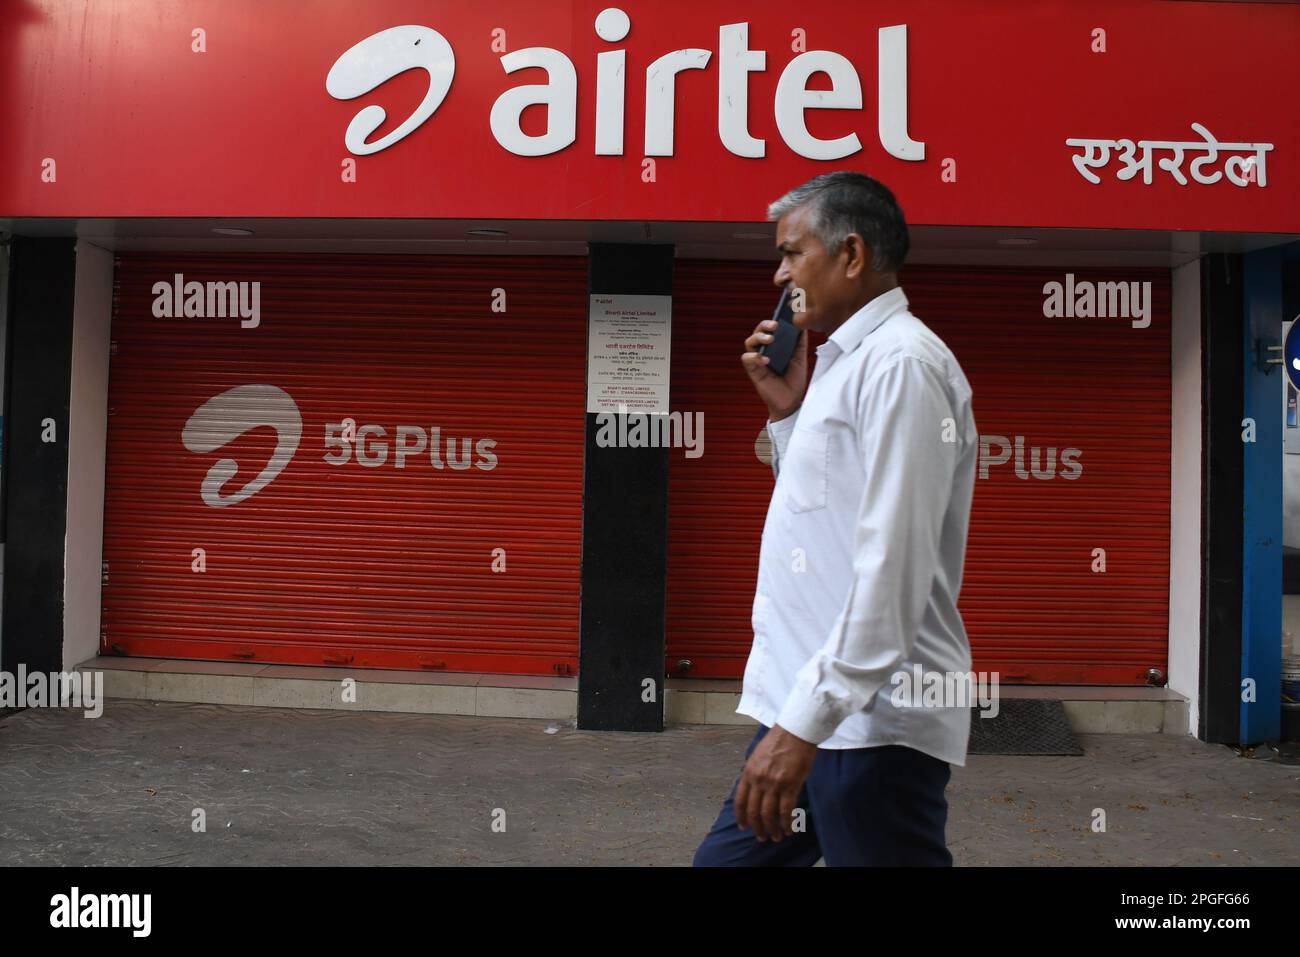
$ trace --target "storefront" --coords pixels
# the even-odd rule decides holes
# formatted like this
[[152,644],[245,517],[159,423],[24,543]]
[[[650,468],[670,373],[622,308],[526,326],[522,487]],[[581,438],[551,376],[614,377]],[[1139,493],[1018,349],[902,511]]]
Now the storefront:
[[[116,261],[107,439],[102,650],[125,655],[513,673],[576,672],[581,547],[586,262],[578,257],[120,256]],[[262,317],[157,318],[177,301],[174,290],[207,283],[238,275]],[[495,312],[492,289],[507,284]]]
[[[1005,681],[1041,684],[1145,684],[1150,669],[1167,669],[1170,498],[1170,291],[1168,270],[1072,271],[1076,284],[1117,280],[1150,287],[1150,326],[1109,319],[1045,320],[1043,286],[1062,278],[1059,270],[920,266],[906,269],[901,279],[914,309],[956,352],[978,398],[977,420],[982,444],[960,607],[971,638],[975,669],[999,672]],[[736,323],[722,317],[759,316],[771,305],[770,266],[705,262],[680,263],[675,277],[675,317],[690,330],[688,355],[674,357],[674,406],[705,411],[707,453],[694,459],[676,454],[671,461],[668,615],[668,673],[739,677],[750,647],[749,617],[762,519],[772,487],[771,471],[755,454],[755,441],[767,417],[750,398],[748,379],[738,374]],[[1105,394],[1079,403],[1101,380]],[[1070,357],[1067,363],[1044,362],[1052,354]]]
[[[76,287],[56,331],[37,323],[34,298],[11,309],[7,516],[29,572],[5,575],[5,654],[80,660],[96,655],[578,678],[595,726],[648,727],[643,679],[739,678],[748,652],[759,535],[773,479],[760,436],[765,416],[738,364],[742,339],[776,304],[769,201],[821,171],[860,168],[894,189],[912,223],[914,252],[901,278],[914,310],[955,350],[973,386],[981,450],[961,604],[977,670],[999,672],[1006,684],[1176,687],[1194,701],[1205,688],[1201,537],[1203,257],[1269,249],[1300,236],[1300,125],[1283,98],[1300,8],[1214,3],[1021,4],[818,3],[800,11],[706,0],[663,17],[657,7],[563,2],[427,9],[395,2],[324,13],[306,31],[288,7],[232,3],[188,17],[146,2],[121,24],[95,4],[48,0],[0,44],[6,62],[41,64],[0,108],[12,161],[0,180],[0,227],[15,237],[14,283],[48,274]],[[699,417],[699,448],[609,448],[597,435],[610,390],[595,300],[649,296],[641,354],[620,359],[653,410]],[[11,602],[58,584],[56,599]],[[1250,98],[1224,78],[1253,76]]]

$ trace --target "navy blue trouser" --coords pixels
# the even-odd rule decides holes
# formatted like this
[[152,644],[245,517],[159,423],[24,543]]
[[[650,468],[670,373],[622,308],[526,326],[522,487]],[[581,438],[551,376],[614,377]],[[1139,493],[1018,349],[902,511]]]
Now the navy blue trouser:
[[[734,810],[735,783],[714,825],[697,850],[693,866],[813,866],[823,855],[827,866],[952,866],[944,835],[947,813],[944,793],[951,774],[948,763],[903,745],[839,750],[819,749],[796,805],[805,811],[805,831],[785,836],[778,842],[759,842],[752,829],[742,831],[737,827]],[[762,725],[746,750],[746,761],[769,728]]]

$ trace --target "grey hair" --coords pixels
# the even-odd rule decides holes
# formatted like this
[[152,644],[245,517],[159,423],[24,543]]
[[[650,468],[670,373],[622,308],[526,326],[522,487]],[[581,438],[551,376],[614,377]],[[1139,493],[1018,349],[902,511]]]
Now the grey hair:
[[903,212],[891,191],[880,182],[865,174],[849,171],[838,171],[820,175],[787,193],[768,207],[768,221],[776,221],[796,209],[806,207],[811,211],[810,229],[834,256],[850,234],[857,233],[871,250],[873,270],[890,274],[901,269],[909,249],[909,236]]

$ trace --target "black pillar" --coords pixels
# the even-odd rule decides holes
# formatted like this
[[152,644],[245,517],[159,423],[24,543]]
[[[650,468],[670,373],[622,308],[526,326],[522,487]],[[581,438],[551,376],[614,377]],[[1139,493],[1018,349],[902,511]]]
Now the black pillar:
[[1201,278],[1203,449],[1202,470],[1202,602],[1199,699],[1199,738],[1211,743],[1234,743],[1240,736],[1242,648],[1244,469],[1242,431],[1244,408],[1244,292],[1241,256],[1217,254],[1203,258]]
[[[578,728],[598,730],[661,731],[663,727],[669,448],[602,448],[597,445],[597,414],[586,415]],[[592,244],[589,261],[589,294],[671,295],[674,246]],[[646,679],[654,683],[646,694]]]
[[4,578],[2,662],[0,668],[13,673],[21,662],[29,672],[62,670],[65,547],[71,357],[75,276],[75,239],[14,237],[10,246],[7,364],[8,368],[3,424],[6,543]]

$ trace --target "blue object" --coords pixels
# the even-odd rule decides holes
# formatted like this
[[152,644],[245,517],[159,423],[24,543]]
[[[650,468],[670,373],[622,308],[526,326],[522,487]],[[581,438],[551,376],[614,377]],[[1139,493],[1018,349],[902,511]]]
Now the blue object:
[[[1282,381],[1271,379],[1271,365],[1260,369],[1253,359],[1255,342],[1277,342],[1289,310],[1284,302],[1284,271],[1300,268],[1300,242],[1244,254],[1244,303],[1243,344],[1245,352],[1243,415],[1255,422],[1255,442],[1243,442],[1242,640],[1240,681],[1253,681],[1256,699],[1240,703],[1239,743],[1245,747],[1279,739],[1281,727],[1281,676],[1283,501],[1283,417],[1277,414]],[[1300,370],[1293,364],[1300,354],[1295,322],[1283,342],[1284,367],[1290,382],[1300,381]]]
[[1297,330],[1300,329],[1300,320],[1292,323],[1286,335],[1283,348],[1284,364],[1289,381],[1296,390],[1300,392],[1300,335]]

